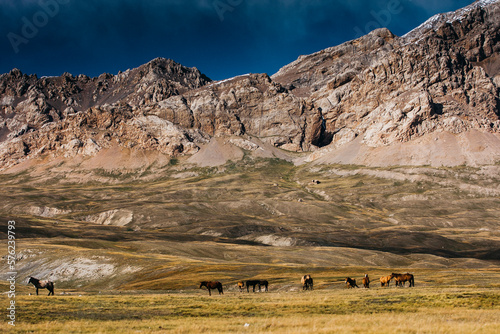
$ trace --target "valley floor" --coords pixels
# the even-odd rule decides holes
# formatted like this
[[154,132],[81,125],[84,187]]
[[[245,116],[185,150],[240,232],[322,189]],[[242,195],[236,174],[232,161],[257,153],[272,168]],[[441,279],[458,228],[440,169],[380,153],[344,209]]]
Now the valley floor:
[[[17,332],[24,333],[134,333],[138,332],[209,333],[306,333],[314,332],[337,333],[492,333],[500,332],[500,197],[500,166],[439,168],[421,167],[368,168],[359,166],[307,165],[297,166],[283,160],[245,158],[222,166],[201,168],[176,160],[164,166],[151,166],[143,170],[86,170],[64,165],[0,175],[0,257],[0,291],[8,292],[7,221],[15,221],[15,248]],[[415,288],[381,288],[378,279],[393,272],[410,272],[415,275]],[[250,279],[266,279],[271,283],[268,293],[239,293],[236,282]],[[47,298],[45,289],[36,297],[33,286],[25,286],[29,276],[55,281],[56,294]],[[220,280],[224,286],[224,295],[209,294],[198,286],[203,280]],[[366,272],[372,280],[370,289],[345,289],[345,276],[357,279],[359,285]],[[314,279],[315,291],[301,291],[300,276],[310,273]],[[9,328],[5,320],[0,330]]]
[[[225,333],[394,333],[494,333],[500,331],[500,286],[495,282],[488,287],[480,288],[473,285],[448,287],[444,286],[405,288],[387,288],[373,287],[369,289],[321,288],[311,291],[278,292],[274,291],[248,294],[229,290],[223,295],[213,295],[209,297],[206,290],[195,290],[173,293],[89,293],[69,292],[64,295],[58,294],[54,297],[18,295],[17,319],[15,330],[19,333]],[[2,332],[9,327],[5,321],[0,326]]]

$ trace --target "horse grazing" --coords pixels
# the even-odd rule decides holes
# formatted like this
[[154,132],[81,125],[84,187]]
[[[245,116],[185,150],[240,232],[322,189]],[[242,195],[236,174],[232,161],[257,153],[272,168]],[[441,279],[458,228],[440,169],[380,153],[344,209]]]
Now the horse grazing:
[[356,280],[354,279],[350,279],[352,278],[348,277],[345,279],[345,283],[348,287],[349,288],[358,288],[360,287],[356,284]]
[[210,297],[211,295],[211,289],[217,289],[219,292],[219,294],[223,294],[223,288],[221,283],[217,281],[214,282],[210,281],[204,281],[200,283],[200,290],[203,286],[207,287],[209,294]]
[[405,282],[409,281],[409,287],[414,287],[414,277],[413,275],[408,273],[404,274],[400,274],[392,273],[391,276],[392,277],[395,279],[396,286],[400,286],[403,287],[405,286]]
[[386,284],[388,288],[390,283],[390,282],[393,277],[392,275],[388,275],[390,276],[385,276],[380,278],[381,286],[382,287],[384,287]]
[[54,295],[54,284],[52,281],[44,280],[40,280],[33,277],[30,277],[28,283],[29,285],[30,283],[33,284],[36,288],[36,295],[38,295],[38,290],[41,289],[45,289],[45,288],[49,290],[49,292],[48,296],[52,295],[50,294]]
[[252,286],[253,288],[253,292],[255,292],[255,286],[258,285],[259,291],[260,293],[261,291],[261,286],[263,286],[265,287],[265,291],[268,291],[268,281],[266,280],[249,280],[247,281],[246,282],[247,292],[249,292],[249,287]]
[[302,275],[301,282],[303,286],[303,290],[313,290],[313,281],[312,277],[308,274],[303,276]]
[[240,280],[237,284],[238,288],[239,288],[240,292],[242,292],[244,287],[245,287],[245,282],[241,281]]
[[369,280],[368,274],[365,274],[364,279],[363,277],[362,281],[364,288],[369,288],[370,278]]

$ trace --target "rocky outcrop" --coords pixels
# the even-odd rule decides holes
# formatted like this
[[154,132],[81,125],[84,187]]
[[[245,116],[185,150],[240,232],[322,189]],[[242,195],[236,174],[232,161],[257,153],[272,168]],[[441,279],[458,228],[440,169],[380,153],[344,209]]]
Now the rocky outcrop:
[[78,155],[93,156],[102,149],[116,145],[143,150],[156,150],[164,154],[171,156],[196,153],[199,148],[192,141],[203,142],[205,138],[195,129],[187,130],[155,115],[148,115],[138,109],[135,110],[129,106],[104,106],[91,108],[85,112],[81,112],[67,117],[63,121],[49,123],[38,130],[29,132],[21,137],[6,141],[0,144],[0,162],[7,166],[13,161],[20,161],[25,158],[38,156],[42,154],[60,155],[66,157],[73,157]]
[[26,75],[15,69],[8,73],[0,76],[0,119],[2,140],[18,137],[29,131],[36,131],[47,123],[58,122],[78,112],[84,112],[93,107],[106,105],[121,104],[126,104],[139,107],[152,102],[156,102],[184,92],[207,84],[210,80],[195,68],[187,68],[170,60],[158,58],[133,70],[128,70],[115,76],[108,74],[103,74],[96,78],[90,78],[84,75],[75,76],[66,73],[59,77],[45,77],[39,78],[35,75]]
[[438,15],[401,38],[394,35],[386,29],[378,29],[359,39],[307,56],[300,57],[297,61],[286,66],[272,77],[283,84],[288,80],[300,96],[307,96],[312,104],[321,109],[325,122],[326,132],[332,136],[333,145],[342,146],[358,137],[362,137],[362,143],[372,147],[387,145],[396,142],[406,142],[434,131],[445,131],[456,134],[475,129],[490,132],[500,132],[500,111],[498,66],[500,47],[500,5],[498,1],[480,1],[456,12]]
[[293,151],[305,151],[310,150],[319,142],[321,135],[321,113],[306,101],[292,94],[280,84],[273,82],[266,74],[250,74],[211,84],[200,89],[188,92],[181,96],[175,96],[160,102],[152,112],[159,116],[187,129],[197,129],[206,134],[217,137],[249,134],[258,137],[274,146]]
[[66,73],[59,77],[45,77],[39,78],[35,75],[26,75],[15,69],[8,73],[0,76],[0,165],[6,167],[24,159],[47,153],[69,157],[79,155],[94,155],[101,149],[115,143],[128,147],[157,150],[168,155],[197,152],[198,148],[191,141],[198,136],[153,115],[148,115],[148,105],[202,86],[211,81],[195,68],[187,68],[170,60],[159,58],[132,70],[128,70],[115,76],[107,74],[92,78],[82,75],[76,77]]

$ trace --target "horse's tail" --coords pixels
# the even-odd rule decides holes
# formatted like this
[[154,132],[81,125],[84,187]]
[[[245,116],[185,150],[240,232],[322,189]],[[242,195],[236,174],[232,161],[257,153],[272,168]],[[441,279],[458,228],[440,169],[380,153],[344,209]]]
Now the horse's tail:
[[410,284],[411,282],[410,286],[414,287],[414,277],[413,274],[410,278]]

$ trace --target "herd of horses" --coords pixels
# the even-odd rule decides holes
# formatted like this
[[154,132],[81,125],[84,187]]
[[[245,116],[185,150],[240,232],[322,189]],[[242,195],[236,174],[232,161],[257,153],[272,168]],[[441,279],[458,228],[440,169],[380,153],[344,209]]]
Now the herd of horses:
[[[404,287],[406,282],[409,282],[409,287],[414,287],[414,278],[413,274],[407,273],[403,274],[393,273],[391,275],[380,277],[381,288],[385,286],[389,287],[390,281],[394,279],[395,285],[397,287]],[[248,293],[251,286],[254,293],[257,285],[258,291],[261,292],[261,286],[265,287],[264,291],[268,291],[268,280],[249,280],[245,281],[239,281],[237,285],[240,291],[243,292],[245,287]],[[210,296],[211,296],[211,290],[218,289],[219,294],[223,294],[223,285],[218,281],[204,281],[200,283],[200,288],[205,287],[207,288]],[[310,274],[301,277],[302,289],[305,290],[313,290],[313,280]],[[344,280],[347,288],[359,288],[355,279],[348,277]],[[367,273],[362,279],[363,288],[370,288],[370,279]]]
[[[409,287],[414,287],[414,276],[409,273],[402,274],[392,273],[391,275],[380,277],[381,288],[385,286],[389,287],[390,281],[394,279],[395,285],[397,287],[404,287],[406,282],[409,282]],[[250,292],[250,288],[251,286],[254,293],[257,286],[260,293],[263,286],[265,291],[268,291],[269,282],[267,280],[255,279],[256,280],[239,281],[237,285],[240,291],[243,292],[245,287],[248,293]],[[36,295],[38,295],[38,289],[49,289],[49,296],[54,294],[54,284],[52,281],[44,280],[40,280],[30,276],[28,283],[34,285],[36,289]],[[218,290],[219,294],[223,294],[223,286],[221,282],[217,281],[204,281],[200,283],[200,289],[204,287],[208,288],[209,296],[211,296],[211,290]],[[313,290],[313,280],[310,274],[301,276],[301,281],[303,290]],[[347,277],[344,282],[348,288],[359,288],[354,278]],[[368,274],[365,274],[362,280],[363,288],[369,288],[370,280]]]
[[[414,287],[414,278],[413,274],[408,273],[402,274],[396,273],[392,273],[391,275],[380,277],[381,288],[385,286],[389,287],[391,279],[395,279],[394,280],[396,287],[404,287],[406,282],[409,282],[409,287]],[[348,276],[345,280],[345,283],[348,288],[359,288],[356,282],[356,279],[352,279]],[[363,288],[369,288],[370,280],[366,273],[362,280]]]

